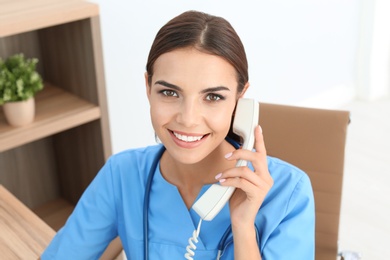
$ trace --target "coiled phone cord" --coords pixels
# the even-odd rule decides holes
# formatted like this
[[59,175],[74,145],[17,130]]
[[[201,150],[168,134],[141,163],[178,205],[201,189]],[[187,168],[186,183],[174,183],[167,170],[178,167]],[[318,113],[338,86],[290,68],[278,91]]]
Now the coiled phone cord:
[[193,260],[194,254],[195,256],[196,244],[198,243],[198,239],[200,231],[202,220],[203,219],[200,219],[197,229],[193,231],[193,233],[192,237],[189,238],[188,243],[189,243],[186,248],[187,253],[184,255],[187,260]]

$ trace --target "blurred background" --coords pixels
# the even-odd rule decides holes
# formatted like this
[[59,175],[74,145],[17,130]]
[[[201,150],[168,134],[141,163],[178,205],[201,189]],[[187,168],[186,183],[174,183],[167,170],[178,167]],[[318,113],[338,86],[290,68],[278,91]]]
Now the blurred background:
[[345,109],[351,111],[351,122],[348,133],[340,234],[340,248],[360,252],[364,259],[388,259],[390,252],[388,244],[390,240],[390,193],[387,187],[390,183],[390,103],[389,99],[390,85],[390,0],[299,0],[249,1],[163,0],[134,1],[116,0],[92,0],[100,5],[104,61],[113,151],[118,152],[125,149],[154,144],[154,133],[149,118],[149,107],[145,92],[144,76],[146,61],[151,44],[159,28],[176,15],[188,10],[197,10],[224,17],[233,25],[245,46],[249,63],[250,89],[246,96],[264,102],[334,109]]

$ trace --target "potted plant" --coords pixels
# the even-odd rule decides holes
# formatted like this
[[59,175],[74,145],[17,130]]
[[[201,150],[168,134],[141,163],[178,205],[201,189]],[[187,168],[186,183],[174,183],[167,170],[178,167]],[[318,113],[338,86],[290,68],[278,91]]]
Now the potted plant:
[[38,62],[37,58],[26,59],[23,54],[16,54],[4,60],[0,59],[0,105],[3,105],[4,114],[9,124],[15,126],[21,126],[30,123],[34,120],[35,112],[35,104],[34,97],[37,92],[43,89],[43,82],[41,77],[36,70],[36,65]]

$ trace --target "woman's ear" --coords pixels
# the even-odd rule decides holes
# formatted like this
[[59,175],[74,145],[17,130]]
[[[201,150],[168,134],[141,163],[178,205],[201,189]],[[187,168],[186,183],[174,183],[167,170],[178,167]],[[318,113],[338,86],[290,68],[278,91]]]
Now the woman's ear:
[[239,98],[242,98],[245,94],[250,85],[248,81],[244,86],[244,87],[239,96]]

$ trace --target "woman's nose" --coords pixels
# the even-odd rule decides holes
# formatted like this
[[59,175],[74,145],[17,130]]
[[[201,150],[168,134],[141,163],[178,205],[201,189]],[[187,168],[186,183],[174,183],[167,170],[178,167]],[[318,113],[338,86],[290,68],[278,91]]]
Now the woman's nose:
[[179,109],[177,117],[177,122],[181,124],[186,127],[192,127],[198,124],[200,120],[201,116],[201,110],[199,104],[195,101],[183,101]]

